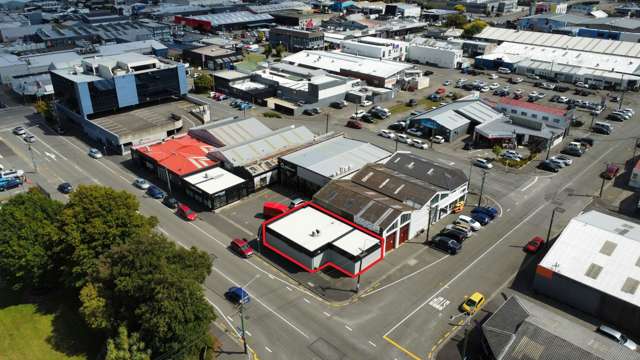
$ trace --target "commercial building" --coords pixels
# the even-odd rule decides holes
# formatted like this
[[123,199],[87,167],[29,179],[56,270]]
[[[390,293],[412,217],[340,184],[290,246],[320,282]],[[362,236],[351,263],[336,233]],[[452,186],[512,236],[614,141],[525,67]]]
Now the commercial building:
[[400,80],[404,80],[410,77],[421,78],[421,73],[408,75],[413,66],[409,64],[384,60],[377,60],[365,57],[341,53],[316,51],[302,51],[283,58],[282,62],[294,65],[315,69],[320,69],[332,73],[344,76],[357,78],[365,81],[370,85],[378,87],[385,87],[392,88],[400,85]]
[[[590,16],[583,16],[572,14],[553,14],[540,14],[523,18],[518,21],[518,28],[524,30],[547,32],[553,32],[557,30],[569,27],[573,27],[597,30],[603,30],[603,34],[609,34],[609,36],[601,38],[616,40],[625,40],[620,38],[620,33],[635,33],[640,32],[640,20],[631,18],[627,18],[607,17],[601,18]],[[585,36],[589,32],[584,32],[581,36]]]
[[299,27],[309,29],[313,29],[318,27],[325,21],[336,17],[339,15],[335,13],[321,13],[293,10],[282,10],[284,11],[272,12],[270,14],[278,25],[293,27]]
[[492,359],[551,359],[574,360],[606,360],[610,359],[629,360],[638,360],[640,356],[635,352],[616,342],[597,333],[593,329],[573,321],[562,315],[517,295],[512,295],[481,325],[481,332],[484,355]]
[[170,186],[183,187],[183,178],[190,175],[216,166],[219,163],[207,157],[208,153],[213,150],[212,146],[188,135],[184,134],[168,138],[159,142],[142,145],[132,148],[131,152],[132,160],[138,165],[148,170],[165,183],[170,182]]
[[[166,64],[153,57],[132,53],[83,60],[80,66],[49,71],[57,100],[56,107],[58,114],[78,123],[91,138],[101,143],[109,150],[119,153],[127,152],[129,146],[162,139],[183,126],[180,116],[171,116],[172,112],[179,112],[180,108],[173,109],[169,106],[158,103],[176,100],[187,94],[186,70],[183,64]],[[150,105],[161,107],[165,105],[164,114],[158,114]],[[195,105],[185,102],[184,108]]]
[[452,142],[464,136],[473,134],[475,128],[483,124],[491,122],[504,117],[501,113],[495,110],[488,104],[480,100],[459,100],[452,103],[441,106],[437,108],[414,116],[409,118],[409,128],[422,132],[422,137],[427,138],[437,135],[444,137],[446,141]]
[[367,230],[340,217],[313,203],[309,203],[303,206],[296,208],[281,216],[276,217],[263,223],[260,233],[262,244],[266,247],[309,272],[313,273],[331,267],[350,277],[355,277],[365,272],[373,266],[383,258],[382,246],[379,237]]
[[399,17],[405,17],[420,18],[421,14],[421,6],[416,4],[398,3],[392,3],[386,5],[384,14],[388,16]]
[[341,46],[342,53],[357,55],[378,59],[387,60],[404,61],[407,53],[408,43],[403,41],[368,36],[351,40],[342,41]]
[[220,30],[221,31],[239,30],[243,29],[268,26],[272,24],[274,19],[268,14],[255,14],[248,11],[235,11],[237,12],[220,13],[192,16],[175,16],[173,21],[177,24],[189,27],[197,30],[209,32]]
[[[496,105],[496,109],[503,113],[515,123],[534,129],[542,129],[543,126],[551,128],[554,135],[550,139],[552,146],[561,142],[564,136],[568,135],[571,123],[575,116],[575,109],[567,110],[563,108],[540,104],[508,98],[500,98]],[[525,144],[530,143],[527,134],[522,134],[518,142],[520,144]]]
[[633,188],[640,189],[640,161],[637,161],[635,165],[632,170],[629,180],[628,185]]
[[308,5],[302,2],[298,1],[283,1],[281,2],[263,5],[250,5],[246,8],[253,13],[258,14],[271,14],[289,10],[306,11],[312,11],[312,8]]
[[535,291],[596,317],[602,322],[615,327],[624,332],[636,334],[640,331],[640,266],[640,226],[636,223],[592,210],[582,214],[572,219],[537,266],[533,284]]
[[367,164],[381,161],[391,156],[390,152],[366,142],[346,138],[341,134],[337,134],[332,137],[326,137],[315,141],[308,146],[284,156],[279,159],[282,176],[281,183],[291,186],[303,192],[314,193],[332,180],[348,178]]
[[282,44],[288,52],[295,52],[303,50],[320,50],[324,49],[324,33],[320,31],[316,31],[281,27],[276,27],[269,30],[269,43],[274,48]]
[[251,191],[246,180],[231,173],[220,167],[215,167],[183,178],[185,193],[209,209],[215,210],[239,200],[249,194]]
[[406,58],[407,61],[436,66],[443,68],[454,69],[460,68],[463,62],[463,51],[461,47],[449,43],[432,40],[426,40],[428,41],[413,42],[408,46]]
[[517,10],[517,0],[454,0],[447,3],[447,8],[453,9],[457,5],[463,5],[466,12],[477,14],[491,15],[511,13]]
[[244,58],[241,48],[231,49],[224,48],[215,45],[211,45],[192,49],[184,49],[181,56],[193,67],[199,67],[211,70],[219,70],[232,68],[234,63],[242,61]]

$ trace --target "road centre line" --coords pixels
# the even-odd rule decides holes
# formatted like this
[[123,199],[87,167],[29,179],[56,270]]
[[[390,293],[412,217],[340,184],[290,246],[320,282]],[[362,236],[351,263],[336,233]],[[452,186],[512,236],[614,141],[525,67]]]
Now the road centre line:
[[[244,291],[248,293],[252,298],[277,317],[295,330],[303,336],[308,339],[310,339],[308,335],[294,325],[288,320],[271,308],[258,298],[248,290],[244,288]],[[222,276],[234,285],[237,286],[242,286],[234,281],[214,266],[213,265],[212,270],[213,270]]]
[[306,303],[310,303],[310,301],[308,299],[304,298],[303,299]]

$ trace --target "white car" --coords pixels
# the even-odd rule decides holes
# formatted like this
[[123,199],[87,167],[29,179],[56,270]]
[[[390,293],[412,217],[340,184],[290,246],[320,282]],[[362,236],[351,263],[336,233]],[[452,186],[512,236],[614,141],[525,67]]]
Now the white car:
[[521,95],[523,94],[523,90],[521,89],[516,89],[514,92],[515,95]]
[[385,129],[381,129],[379,132],[379,135],[383,137],[391,139],[395,139],[396,136],[395,133],[389,130]]
[[417,148],[426,150],[427,148],[428,150],[428,144],[421,140],[417,139],[412,139],[411,143],[410,145]]
[[487,169],[491,169],[493,166],[487,159],[481,158],[477,158],[473,160],[473,164],[481,168]]
[[522,155],[517,152],[513,150],[506,150],[500,155],[504,158],[512,160],[522,160]]
[[480,92],[484,92],[482,93],[490,91],[490,87],[489,86],[485,86],[481,88],[480,91]]
[[555,156],[550,158],[550,160],[554,160],[563,162],[566,166],[568,166],[572,165],[573,161],[571,158],[565,155],[557,155]]
[[6,170],[0,171],[0,178],[8,178],[21,177],[24,175],[24,171],[19,169],[18,170],[14,169],[10,169]]
[[554,165],[555,165],[560,168],[563,168],[567,166],[564,161],[554,158],[549,158],[549,160],[548,161]]
[[468,224],[471,228],[472,230],[477,231],[481,229],[482,225],[471,217],[464,215],[460,215],[456,221],[455,222],[455,223],[459,223]]
[[622,109],[622,111],[627,112],[628,112],[632,115],[635,115],[635,110],[634,110],[631,108],[624,108],[626,109]]
[[95,159],[98,159],[103,157],[103,154],[98,150],[99,149],[91,148],[88,153],[89,156]]
[[534,91],[530,92],[528,96],[532,98],[536,98],[540,95],[539,94],[537,91]]
[[575,85],[576,87],[589,88],[589,85],[584,83],[585,82],[576,82]]
[[531,79],[538,80],[540,80],[540,77],[538,75],[532,74],[528,74],[527,77]]
[[22,136],[26,133],[26,131],[23,127],[19,126],[15,128],[11,131],[16,135]]
[[558,103],[567,103],[569,100],[569,98],[564,96],[560,96],[557,100]]
[[28,143],[34,143],[36,139],[34,135],[28,133],[23,136],[23,140]]
[[423,136],[423,132],[415,128],[411,128],[406,131],[407,134],[414,136],[422,137]]
[[372,102],[368,100],[364,100],[360,102],[360,106],[368,106],[372,105]]
[[490,83],[489,88],[492,90],[494,90],[500,87],[500,84],[499,83],[495,83],[495,82],[491,84]]
[[449,80],[445,80],[447,81],[444,81],[443,85],[446,86],[447,86],[451,85],[451,81]]
[[512,78],[512,82],[515,84],[523,82],[523,79],[521,77],[517,77],[513,79]]
[[445,140],[442,136],[438,135],[431,137],[431,142],[439,144],[441,144],[445,142]]
[[351,115],[351,119],[359,119],[367,112],[363,110],[359,110],[357,111]]
[[136,178],[133,183],[134,186],[140,189],[145,190],[149,188],[150,186],[150,184],[144,179],[140,178]]
[[498,79],[498,75],[497,75],[494,73],[493,73],[490,75],[490,79]]
[[396,137],[397,141],[410,145],[412,141],[413,140],[406,135],[404,134],[397,134]]

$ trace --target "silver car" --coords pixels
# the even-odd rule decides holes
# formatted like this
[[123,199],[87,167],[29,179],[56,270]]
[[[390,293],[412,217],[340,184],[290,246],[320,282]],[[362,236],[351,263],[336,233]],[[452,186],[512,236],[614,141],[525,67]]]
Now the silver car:
[[623,334],[617,330],[604,325],[601,325],[596,331],[604,336],[609,338],[628,348],[633,351],[637,351],[638,346],[635,342],[629,339]]

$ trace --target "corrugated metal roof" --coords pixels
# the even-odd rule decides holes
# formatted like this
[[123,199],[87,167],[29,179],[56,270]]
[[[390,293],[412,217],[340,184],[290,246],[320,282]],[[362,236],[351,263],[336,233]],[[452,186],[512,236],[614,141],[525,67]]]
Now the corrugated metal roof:
[[231,146],[249,141],[254,138],[268,134],[273,131],[256,118],[251,117],[246,119],[229,118],[192,128],[188,131],[194,137],[218,147]]
[[248,11],[238,11],[236,12],[230,12],[195,16],[187,17],[187,18],[210,22],[212,26],[220,26],[239,23],[262,21],[273,21],[274,18],[268,14],[254,14]]

